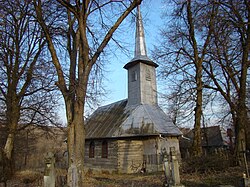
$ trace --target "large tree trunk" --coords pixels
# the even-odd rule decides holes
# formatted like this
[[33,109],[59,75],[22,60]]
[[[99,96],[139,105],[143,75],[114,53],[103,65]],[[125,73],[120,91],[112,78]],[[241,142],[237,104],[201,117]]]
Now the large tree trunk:
[[68,158],[68,174],[67,183],[69,187],[83,187],[83,181],[84,175],[83,171],[84,165],[85,140],[84,115],[84,110],[85,98],[87,87],[87,83],[88,81],[86,76],[85,79],[80,79],[79,86],[76,90],[75,94],[64,97],[65,101],[66,111],[68,123],[68,134],[67,138]]
[[11,177],[13,173],[13,169],[14,163],[13,157],[14,143],[16,132],[17,126],[17,122],[11,122],[13,123],[7,125],[9,125],[9,130],[6,141],[3,151],[4,157],[1,158],[5,160],[1,160],[9,167],[2,168],[5,170],[3,172],[8,174],[4,175],[6,176],[6,179],[12,178]]
[[10,161],[12,157],[12,153],[14,148],[14,141],[16,132],[16,128],[17,124],[13,122],[14,123],[8,124],[10,125],[9,129],[9,133],[8,133],[6,142],[4,148],[4,152],[6,156]]
[[245,86],[241,85],[240,91],[238,104],[236,117],[235,130],[236,139],[235,142],[235,152],[236,160],[238,163],[238,164],[243,166],[244,162],[244,154],[246,153],[247,135],[246,133],[248,132],[247,129],[247,108],[245,102],[246,95],[245,92],[246,84]]
[[244,154],[246,150],[246,136],[245,123],[243,111],[239,111],[237,115],[237,119],[235,129],[236,138],[235,151],[236,161],[237,161],[239,165],[243,166],[244,164]]
[[8,133],[6,142],[4,148],[4,153],[5,153],[7,158],[11,160],[14,146],[14,139],[16,134],[18,123],[20,116],[20,107],[19,107],[17,98],[9,95],[8,97],[7,106],[6,117],[7,115],[7,121]]
[[84,124],[82,114],[77,113],[79,114],[75,114],[74,120],[72,122],[68,127],[68,154],[69,158],[68,159],[69,163],[68,172],[68,186],[73,187],[82,187],[83,185],[83,173],[84,153],[85,135]]
[[13,173],[13,167],[14,163],[13,162],[13,158],[14,142],[18,125],[18,123],[20,116],[20,106],[19,108],[17,99],[11,99],[14,97],[9,96],[7,103],[7,109],[6,113],[7,119],[7,124],[8,132],[6,141],[4,147],[3,151],[5,160],[2,160],[10,167],[7,167],[3,168],[7,171],[3,171],[7,173],[7,178],[10,178]]
[[193,62],[194,60],[196,75],[195,73],[196,93],[196,99],[195,114],[194,133],[194,137],[193,141],[192,150],[194,156],[201,156],[202,152],[201,139],[201,127],[202,107],[202,62],[204,55],[205,50],[209,40],[210,35],[208,35],[205,43],[203,47],[203,51],[201,59],[199,56],[198,45],[196,41],[193,17],[191,5],[191,0],[187,0],[187,18],[189,26],[190,43],[192,43],[193,53]]
[[193,144],[192,147],[194,156],[201,156],[202,154],[201,135],[201,126],[202,108],[202,65],[201,61],[198,61],[196,67],[196,84],[197,88],[196,89],[196,100],[195,115],[194,134]]
[[[249,60],[250,40],[250,27],[247,23],[245,30],[246,30],[245,37],[243,36],[245,35],[241,35],[241,41],[243,53],[242,58],[241,64],[240,85],[238,100],[237,115],[236,125],[235,129],[238,133],[236,136],[236,147],[237,155],[236,153],[239,162],[241,165],[243,158],[243,154],[246,150],[246,146],[247,120],[247,115],[246,98],[247,78],[247,74],[249,66]],[[250,13],[249,2],[245,0],[245,6],[247,7],[248,19],[248,23],[250,22]]]
[[69,29],[67,34],[68,38],[67,48],[70,57],[69,72],[69,83],[65,78],[65,74],[58,58],[56,49],[53,43],[53,38],[48,27],[45,22],[43,17],[42,4],[42,0],[33,0],[36,11],[38,21],[44,32],[47,40],[49,50],[51,54],[52,60],[57,72],[58,78],[57,85],[63,95],[66,107],[67,120],[68,124],[68,159],[69,163],[68,174],[68,186],[73,187],[82,187],[83,185],[84,146],[85,144],[84,115],[84,109],[85,99],[89,75],[93,65],[94,65],[105,47],[111,39],[113,34],[118,27],[127,16],[135,7],[141,3],[141,0],[136,0],[132,1],[129,7],[121,14],[112,27],[108,30],[99,46],[93,54],[90,54],[90,50],[87,32],[89,29],[87,26],[88,15],[94,10],[90,10],[92,4],[96,6],[97,2],[93,3],[92,1],[84,1],[84,3],[80,3],[80,1],[75,1],[74,5],[71,5],[71,1],[57,1],[67,9]]
[[247,71],[249,66],[248,63],[249,49],[250,43],[249,45],[250,39],[250,26],[248,26],[247,33],[247,38],[246,43],[242,42],[243,48],[242,64],[240,80],[240,87],[238,101],[237,113],[235,130],[236,132],[236,156],[237,160],[241,165],[243,162],[243,154],[246,150],[246,146],[247,120],[247,116],[246,97],[246,91]]

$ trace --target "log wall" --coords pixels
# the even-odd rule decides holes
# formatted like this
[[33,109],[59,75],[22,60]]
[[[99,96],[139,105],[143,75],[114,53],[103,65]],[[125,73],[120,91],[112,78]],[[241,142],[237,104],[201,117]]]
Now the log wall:
[[143,142],[143,151],[144,149],[143,155],[143,159],[146,166],[146,172],[150,172],[163,171],[163,155],[162,155],[164,148],[169,154],[170,148],[171,147],[175,147],[175,150],[176,148],[178,154],[180,153],[179,146],[179,142],[177,137],[157,137],[153,138],[145,139]]
[[121,173],[135,173],[140,172],[143,166],[143,141],[141,140],[118,140],[118,172]]
[[95,153],[94,158],[89,158],[89,150],[90,140],[86,140],[85,147],[85,170],[92,172],[106,172],[113,173],[111,172],[120,173],[137,173],[143,171],[150,172],[163,171],[163,163],[162,152],[164,147],[169,154],[170,147],[175,147],[179,154],[179,145],[177,137],[167,137],[163,138],[157,137],[152,138],[148,138],[136,140],[133,139],[129,140],[106,140],[108,143],[108,158],[102,158],[102,144],[103,140],[93,140],[95,144]]
[[108,154],[107,158],[102,158],[102,140],[94,140],[95,146],[95,151],[94,158],[89,158],[89,145],[91,141],[87,140],[85,143],[85,168],[87,171],[100,172],[104,172],[108,171],[112,173],[113,172],[117,172],[117,141],[113,140],[107,140],[108,146]]

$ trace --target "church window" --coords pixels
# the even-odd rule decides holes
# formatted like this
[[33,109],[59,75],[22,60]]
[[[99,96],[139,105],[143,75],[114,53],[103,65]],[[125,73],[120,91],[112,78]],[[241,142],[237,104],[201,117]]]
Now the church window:
[[95,144],[92,140],[89,145],[89,158],[94,158],[95,156]]
[[107,141],[103,141],[102,144],[102,158],[108,158],[108,142]]
[[132,71],[132,75],[131,78],[132,82],[137,80],[138,78],[137,71]]
[[151,76],[150,71],[147,67],[146,72],[146,79],[147,81],[151,81]]

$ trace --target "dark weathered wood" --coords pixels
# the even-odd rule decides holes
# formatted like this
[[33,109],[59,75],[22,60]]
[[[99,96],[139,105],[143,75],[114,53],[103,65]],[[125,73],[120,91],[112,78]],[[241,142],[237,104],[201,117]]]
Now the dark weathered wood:
[[86,141],[85,148],[86,149],[85,154],[85,159],[86,169],[89,169],[97,171],[117,171],[117,143],[116,141],[108,140],[110,141],[105,140],[108,142],[108,157],[106,158],[102,158],[102,140],[96,140],[95,143],[95,153],[94,158],[89,158],[89,147],[90,141]]
[[161,148],[165,147],[168,151],[170,146],[175,147],[179,151],[178,142],[178,138],[171,138],[161,139],[161,141],[157,138],[146,138],[148,139],[134,140],[118,140],[116,139],[108,141],[108,158],[102,158],[102,140],[95,140],[95,158],[89,158],[89,148],[90,140],[86,141],[85,148],[86,149],[85,154],[85,162],[87,170],[103,172],[104,171],[124,173],[134,173],[139,172],[144,169],[149,172],[154,171],[162,171],[162,161]]
[[143,161],[143,144],[142,140],[119,140],[118,143],[118,171],[122,173],[132,173],[139,172],[142,167]]

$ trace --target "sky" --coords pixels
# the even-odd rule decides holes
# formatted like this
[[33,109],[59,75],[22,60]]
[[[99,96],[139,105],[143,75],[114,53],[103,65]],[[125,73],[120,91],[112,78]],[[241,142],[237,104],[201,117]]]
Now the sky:
[[[103,106],[120,100],[127,99],[128,86],[127,81],[127,70],[123,68],[134,56],[135,38],[135,22],[130,20],[131,16],[126,19],[124,23],[127,26],[121,25],[121,30],[116,31],[115,36],[116,37],[121,40],[123,45],[127,51],[126,54],[118,50],[113,51],[113,54],[109,54],[109,62],[105,66],[105,78],[103,84],[107,92],[107,94],[102,98],[99,106]],[[152,59],[151,54],[154,46],[158,45],[161,38],[160,34],[160,30],[166,26],[166,15],[163,20],[162,16],[163,12],[170,8],[169,5],[162,3],[162,0],[144,0],[140,7],[143,21],[147,52],[148,58]],[[166,93],[166,85],[164,85],[163,89],[163,85],[158,79],[157,89],[158,93],[164,93]],[[60,112],[60,121],[65,124],[66,123],[65,110],[63,106]],[[209,123],[213,124],[217,124],[217,120],[213,117]],[[90,115],[94,110],[87,110],[85,115]],[[185,126],[192,126],[194,121],[190,121],[191,122],[183,125]],[[213,114],[212,107],[207,109],[207,112]],[[219,112],[221,109],[216,108]],[[158,95],[158,99],[160,98],[159,94]],[[167,84],[166,82],[163,83]]]
[[[131,24],[131,30],[127,32],[127,36],[126,37],[129,41],[128,47],[126,46],[129,51],[128,55],[121,53],[115,55],[118,57],[113,57],[110,62],[107,66],[108,72],[108,76],[106,76],[107,79],[104,83],[107,89],[109,94],[107,94],[105,99],[102,103],[103,105],[107,104],[127,98],[127,70],[122,67],[127,63],[134,57],[135,35],[135,24]],[[160,29],[162,24],[161,14],[163,7],[160,0],[144,0],[141,6],[141,11],[144,27],[147,51],[148,56],[152,59],[150,54],[153,49],[153,46],[157,44],[157,40],[159,39]]]
[[[103,83],[106,90],[107,94],[101,99],[100,106],[103,106],[117,101],[122,100],[127,98],[127,70],[122,67],[127,63],[134,57],[135,37],[135,22],[130,21],[131,17],[129,17],[125,20],[126,26],[121,25],[121,29],[123,28],[127,29],[126,31],[122,30],[116,32],[115,34],[118,36],[123,36],[123,41],[126,40],[125,45],[127,51],[125,55],[122,51],[116,51],[115,53],[110,55],[109,63],[105,65],[105,78]],[[156,45],[159,39],[160,33],[160,29],[163,25],[163,21],[161,18],[162,11],[164,10],[164,6],[161,0],[144,0],[140,6],[143,21],[145,37],[148,57],[151,59],[151,52],[153,49],[154,45]],[[62,105],[59,116],[61,122],[65,124],[66,123],[65,110]],[[128,25],[130,26],[128,29]]]

